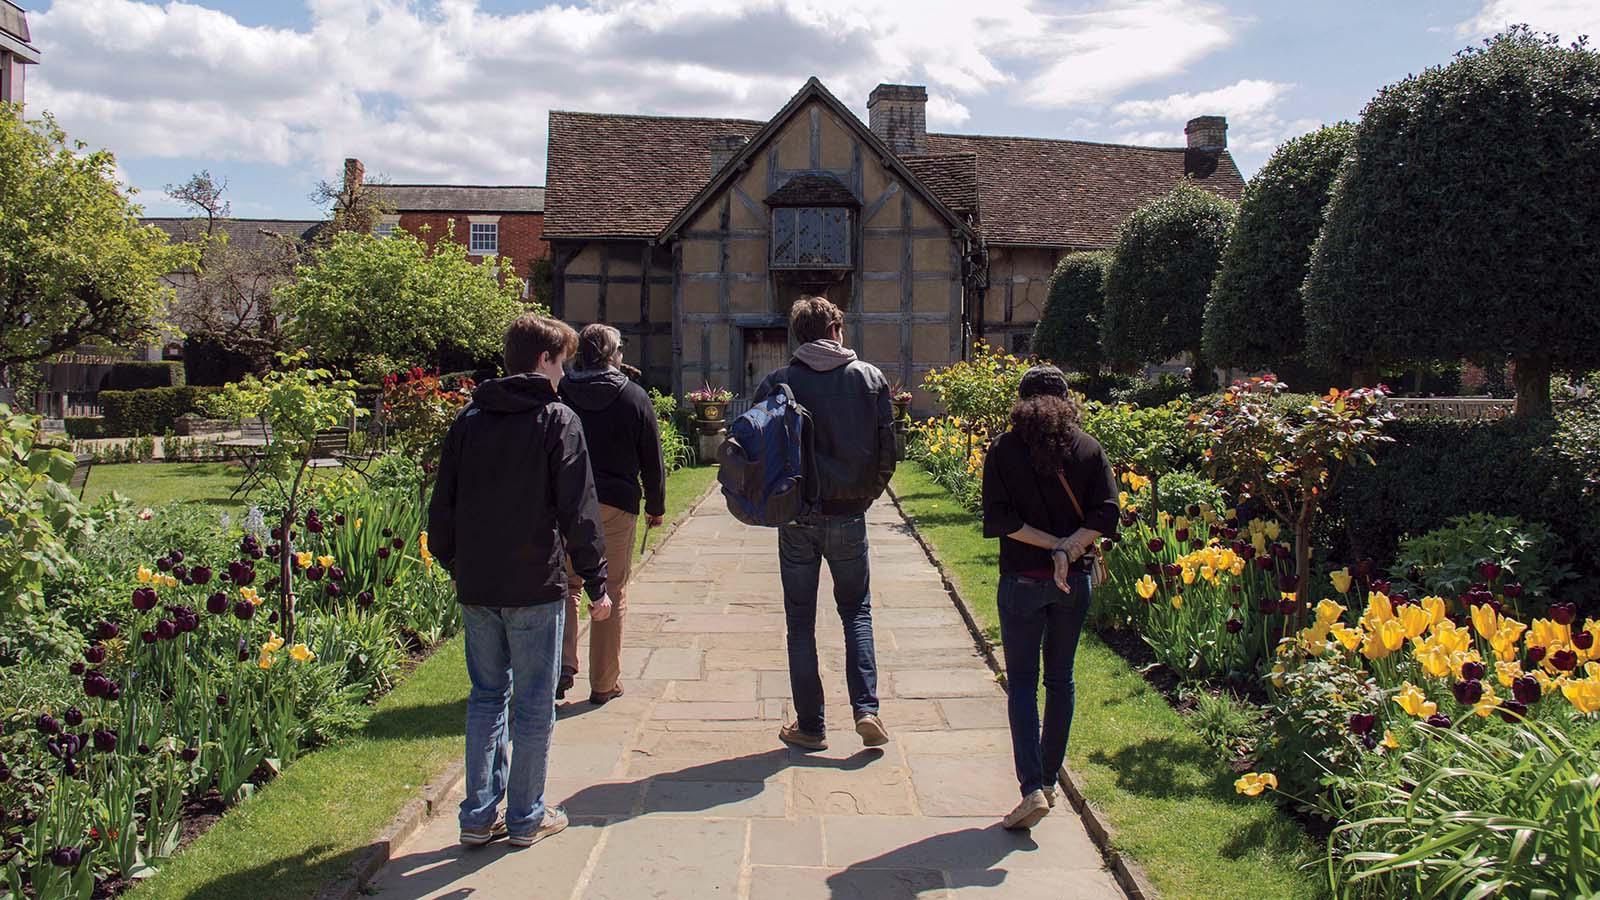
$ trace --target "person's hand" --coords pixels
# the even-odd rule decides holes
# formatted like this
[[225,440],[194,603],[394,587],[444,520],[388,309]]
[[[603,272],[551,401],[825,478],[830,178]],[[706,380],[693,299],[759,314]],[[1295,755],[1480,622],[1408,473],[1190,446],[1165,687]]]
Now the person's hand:
[[1071,562],[1066,554],[1059,553],[1052,553],[1053,565],[1053,575],[1056,586],[1065,593],[1071,593],[1070,579],[1071,575]]
[[651,515],[647,517],[647,523],[648,527],[660,527],[663,523],[664,517],[660,515]]
[[603,592],[597,600],[591,601],[590,608],[590,617],[592,621],[603,621],[609,618],[613,609],[613,603],[608,594]]

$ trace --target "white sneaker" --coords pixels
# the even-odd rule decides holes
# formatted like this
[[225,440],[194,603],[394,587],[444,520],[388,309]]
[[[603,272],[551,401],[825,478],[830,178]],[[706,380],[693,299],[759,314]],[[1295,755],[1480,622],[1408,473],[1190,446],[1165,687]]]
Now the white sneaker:
[[507,839],[509,844],[516,847],[529,847],[546,838],[557,834],[566,829],[569,820],[564,808],[559,806],[547,806],[541,824],[530,834],[510,833]]
[[1048,803],[1049,807],[1053,809],[1056,805],[1057,797],[1057,789],[1054,785],[1043,787],[1043,792]]
[[[1050,805],[1043,790],[1036,790],[1023,798],[1017,807],[1002,820],[1003,827],[1009,830],[1027,830],[1037,825],[1050,811]],[[515,836],[511,840],[515,842]]]

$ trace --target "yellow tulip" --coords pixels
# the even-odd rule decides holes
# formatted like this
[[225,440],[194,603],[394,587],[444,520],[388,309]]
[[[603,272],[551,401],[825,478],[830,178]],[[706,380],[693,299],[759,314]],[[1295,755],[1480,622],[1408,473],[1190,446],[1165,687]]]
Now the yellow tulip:
[[1430,627],[1435,626],[1445,620],[1447,611],[1445,601],[1439,596],[1429,596],[1421,599],[1420,604],[1423,609],[1427,611],[1430,617]]
[[353,520],[353,525],[356,530],[360,530],[364,520],[360,517],[358,517]]
[[1378,592],[1371,592],[1368,597],[1367,606],[1360,619],[1362,625],[1370,631],[1374,631],[1384,622],[1395,618],[1393,604],[1385,594]]
[[1480,717],[1487,717],[1496,710],[1503,702],[1501,698],[1496,695],[1492,685],[1485,685],[1483,695],[1479,702],[1474,705],[1473,712]]
[[1404,627],[1398,619],[1389,619],[1379,626],[1378,635],[1387,650],[1393,652],[1401,649],[1404,645],[1407,635]]
[[1392,732],[1386,729],[1381,743],[1385,747],[1392,750],[1400,748],[1399,743],[1392,733]]
[[1150,600],[1157,590],[1157,585],[1150,575],[1146,574],[1135,584],[1136,590],[1140,597],[1145,600]]
[[1181,579],[1184,585],[1192,585],[1196,576],[1196,571],[1191,567],[1185,566],[1181,568]]
[[275,656],[270,652],[263,650],[258,659],[258,667],[264,670],[270,669],[275,661]]
[[1172,599],[1171,603],[1174,609],[1181,609],[1184,601],[1182,594],[1175,594]]
[[419,546],[422,550],[426,551],[429,549],[428,540],[428,531],[421,531],[418,538]]
[[285,639],[275,633],[271,633],[269,640],[264,643],[262,647],[262,652],[275,652],[283,647],[285,643]]
[[1418,718],[1426,718],[1437,712],[1437,704],[1427,699],[1425,693],[1408,681],[1403,683],[1401,689],[1392,699],[1408,714]]
[[1561,687],[1562,693],[1571,704],[1581,713],[1587,715],[1600,711],[1600,679],[1591,674],[1588,678],[1567,680]]
[[1165,511],[1158,511],[1156,519],[1158,527],[1166,528],[1166,527],[1170,526],[1172,519],[1171,514]]
[[1240,794],[1252,797],[1258,796],[1266,789],[1276,790],[1279,782],[1273,773],[1247,773],[1235,781],[1236,791]]
[[1527,637],[1529,646],[1542,646],[1552,651],[1567,646],[1570,642],[1570,627],[1548,619],[1537,619],[1532,624]]
[[315,660],[317,656],[303,643],[298,643],[289,650],[290,656],[295,660],[302,663]]
[[1522,676],[1523,672],[1519,662],[1513,661],[1498,661],[1495,665],[1496,676],[1502,686],[1509,688],[1517,678]]
[[335,561],[334,557],[330,555],[321,555],[316,558],[318,564],[324,568],[331,567]]
[[1437,643],[1429,642],[1417,648],[1414,655],[1426,674],[1434,678],[1444,678],[1452,673],[1452,662],[1449,652],[1440,647]]
[[1343,645],[1346,650],[1354,650],[1361,641],[1365,633],[1358,628],[1351,628],[1342,624],[1333,624],[1330,629],[1331,634]]
[[1417,637],[1427,630],[1432,621],[1428,611],[1416,605],[1409,604],[1401,608],[1399,615],[1399,621],[1407,637]]
[[1186,529],[1190,528],[1190,522],[1185,516],[1178,516],[1173,520],[1173,524],[1176,529]]
[[1527,627],[1521,623],[1509,618],[1502,618],[1497,630],[1490,640],[1498,659],[1508,661],[1518,659],[1518,642]]
[[169,574],[162,576],[162,583],[169,588],[174,588],[178,586],[179,582],[177,578]]
[[1241,576],[1246,566],[1245,560],[1241,557],[1234,556],[1233,560],[1228,567],[1229,572],[1235,576]]
[[239,590],[241,598],[254,606],[258,606],[263,602],[256,589],[249,587],[244,587]]
[[1470,607],[1470,613],[1472,622],[1479,635],[1486,639],[1492,638],[1498,629],[1498,616],[1494,609],[1488,604],[1478,604]]
[[1372,631],[1362,631],[1360,652],[1364,658],[1371,660],[1380,660],[1388,657],[1391,653],[1377,633]]
[[1472,635],[1468,630],[1456,627],[1452,621],[1444,620],[1433,628],[1433,638],[1443,649],[1452,654],[1463,653],[1469,650],[1472,645]]
[[1129,503],[1129,495],[1127,491],[1119,491],[1118,498],[1118,504],[1119,508],[1126,508]]
[[301,568],[308,568],[311,564],[313,560],[313,556],[310,552],[302,551],[294,553],[294,560],[297,566]]
[[1283,664],[1279,663],[1274,665],[1271,671],[1271,680],[1274,685],[1279,688],[1283,687],[1285,683],[1284,674],[1287,671]]
[[1347,566],[1335,571],[1330,574],[1330,578],[1335,589],[1341,594],[1348,593],[1352,583],[1352,576]]
[[1199,573],[1201,578],[1214,585],[1218,583],[1218,578],[1216,570],[1210,565],[1203,565]]
[[1276,521],[1268,521],[1265,526],[1265,532],[1268,538],[1275,541],[1278,539],[1281,533],[1281,525]]
[[152,581],[154,574],[151,570],[143,565],[139,565],[136,574],[137,581],[142,584],[147,584]]
[[1330,599],[1323,599],[1316,605],[1316,617],[1318,621],[1330,624],[1340,620],[1347,608]]

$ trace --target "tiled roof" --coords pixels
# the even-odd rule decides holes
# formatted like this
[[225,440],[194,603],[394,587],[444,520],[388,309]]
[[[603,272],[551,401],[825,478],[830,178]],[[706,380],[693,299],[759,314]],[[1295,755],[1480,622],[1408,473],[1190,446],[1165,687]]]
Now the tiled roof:
[[498,186],[427,184],[368,184],[368,188],[380,199],[397,212],[486,212],[544,212],[546,188],[535,186]]
[[791,178],[781,187],[765,198],[763,202],[769,206],[860,206],[859,200],[839,180],[830,174],[803,174]]
[[[280,248],[280,239],[287,238],[303,242],[310,242],[325,222],[321,220],[293,220],[224,218],[216,221],[216,228],[229,236],[229,247],[249,253],[267,252]],[[167,232],[173,242],[195,240],[206,232],[206,221],[202,218],[141,218],[141,223],[156,226]]]
[[543,229],[544,238],[583,237],[654,238],[711,177],[710,140],[727,136],[752,137],[765,123],[745,120],[638,116],[552,111],[549,117],[547,193],[548,208]]
[[988,241],[1000,244],[1030,244],[1088,249],[1111,247],[1117,229],[1137,207],[1169,190],[1188,173],[1194,175],[1200,185],[1234,201],[1240,198],[1245,184],[1230,155],[1193,154],[1182,148],[1156,148],[1051,139],[930,134],[926,140],[930,154],[975,153],[981,226]]
[[901,158],[905,165],[932,193],[959,215],[976,216],[979,212],[977,157],[975,153],[957,153],[945,155],[927,155]]

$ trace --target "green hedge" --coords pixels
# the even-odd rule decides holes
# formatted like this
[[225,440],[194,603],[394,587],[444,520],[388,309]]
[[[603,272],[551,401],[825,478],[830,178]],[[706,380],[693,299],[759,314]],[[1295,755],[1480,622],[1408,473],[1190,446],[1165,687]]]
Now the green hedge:
[[186,384],[186,376],[183,362],[151,361],[117,363],[112,366],[104,382],[104,390],[127,391],[152,388],[179,387]]
[[104,420],[100,417],[66,417],[64,421],[64,428],[68,437],[72,439],[89,439],[105,437]]
[[180,386],[127,391],[103,391],[98,394],[103,411],[102,437],[120,437],[160,434],[172,430],[178,418],[192,412],[199,412],[200,399],[216,392],[219,388]]

